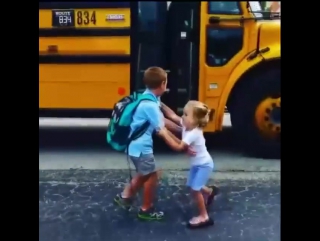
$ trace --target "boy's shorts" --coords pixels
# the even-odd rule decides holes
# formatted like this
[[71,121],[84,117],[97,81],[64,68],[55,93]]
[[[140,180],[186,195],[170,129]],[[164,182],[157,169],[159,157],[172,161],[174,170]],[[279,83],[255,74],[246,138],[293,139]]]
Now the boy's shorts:
[[155,159],[153,154],[141,154],[140,157],[137,157],[129,156],[135,167],[137,172],[138,173],[144,176],[155,172],[159,170],[159,169],[156,164]]
[[201,190],[202,187],[206,185],[210,177],[211,172],[212,174],[213,169],[211,166],[207,165],[195,165],[190,167],[189,175],[187,181],[187,186],[188,186],[193,190],[197,191]]

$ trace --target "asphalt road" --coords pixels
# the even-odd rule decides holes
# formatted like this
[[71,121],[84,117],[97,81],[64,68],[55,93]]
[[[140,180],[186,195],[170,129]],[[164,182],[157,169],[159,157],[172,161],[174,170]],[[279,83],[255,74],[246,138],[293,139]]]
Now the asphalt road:
[[259,159],[246,157],[233,145],[232,132],[227,131],[222,134],[209,138],[210,151],[215,161],[215,171],[212,175],[210,181],[221,188],[221,194],[210,209],[210,215],[215,221],[215,226],[200,230],[188,230],[185,226],[187,220],[194,214],[195,210],[185,185],[188,167],[188,163],[184,155],[168,151],[161,141],[156,141],[156,156],[157,160],[164,170],[164,176],[159,187],[156,205],[166,213],[165,222],[141,222],[135,217],[142,195],[137,196],[134,209],[129,212],[120,209],[112,203],[113,197],[121,191],[128,178],[128,170],[125,156],[111,151],[104,145],[104,131],[49,130],[40,132],[39,155],[39,241],[90,241],[97,240],[118,241],[125,240],[148,241],[212,240],[259,241],[280,241],[280,160]]

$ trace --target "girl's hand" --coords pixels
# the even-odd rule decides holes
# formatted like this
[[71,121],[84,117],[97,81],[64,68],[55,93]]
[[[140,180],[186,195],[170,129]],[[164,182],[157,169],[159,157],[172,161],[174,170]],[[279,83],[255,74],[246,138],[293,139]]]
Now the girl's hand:
[[187,154],[191,156],[195,156],[196,155],[196,151],[191,147],[188,147],[187,152]]

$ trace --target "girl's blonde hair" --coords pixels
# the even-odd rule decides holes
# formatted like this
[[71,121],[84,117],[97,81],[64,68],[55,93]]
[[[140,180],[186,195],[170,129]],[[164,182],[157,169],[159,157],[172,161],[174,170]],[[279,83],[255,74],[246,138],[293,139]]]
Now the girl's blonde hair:
[[203,128],[207,125],[209,121],[209,117],[210,111],[209,107],[205,104],[199,101],[189,101],[186,105],[186,107],[188,107],[192,108],[193,117],[195,121],[195,123],[198,127]]

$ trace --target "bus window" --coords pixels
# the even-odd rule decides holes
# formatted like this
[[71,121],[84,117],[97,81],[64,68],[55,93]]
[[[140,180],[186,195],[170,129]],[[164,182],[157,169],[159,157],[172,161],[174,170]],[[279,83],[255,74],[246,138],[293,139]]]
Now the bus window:
[[135,69],[138,69],[135,78],[134,89],[139,90],[144,89],[145,87],[142,80],[144,70],[151,66],[159,66],[165,68],[165,30],[167,14],[167,3],[165,2],[150,1],[146,2],[138,1],[138,23],[136,26],[137,32],[136,36],[138,40],[137,51],[137,55],[138,55]]
[[[139,10],[139,25],[138,32],[142,33],[142,38],[148,38],[157,35],[158,15],[158,6],[157,2],[153,1],[147,2],[141,2],[141,0],[138,4]],[[143,44],[140,47],[140,61],[139,65],[141,71],[153,65],[158,65],[157,61],[159,60],[161,53],[160,48],[155,48],[154,44],[154,40],[150,41],[144,39],[140,39]]]
[[241,13],[241,9],[239,5],[239,2],[234,2],[216,1],[209,1],[208,4],[208,13],[211,14],[239,14]]
[[140,24],[139,29],[141,31],[155,31],[157,23],[157,2],[153,1],[147,2],[140,2],[142,1],[138,2],[139,12],[139,20]]
[[140,34],[140,50],[139,67],[141,71],[153,65],[158,66],[164,67],[164,51],[163,47],[164,45],[166,18],[166,2],[163,3],[154,1],[144,2],[140,1],[138,4],[139,8],[139,24],[138,31]]
[[222,28],[218,29],[209,27],[207,30],[207,64],[210,66],[222,66],[226,64],[242,49],[243,43],[243,28]]

